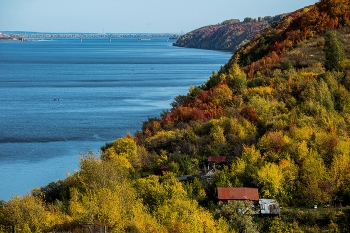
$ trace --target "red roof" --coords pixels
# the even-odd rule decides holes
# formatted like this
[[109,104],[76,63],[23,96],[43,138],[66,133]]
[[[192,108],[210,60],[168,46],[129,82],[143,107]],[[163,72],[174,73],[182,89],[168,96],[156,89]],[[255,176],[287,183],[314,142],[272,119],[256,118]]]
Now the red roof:
[[226,156],[209,156],[208,158],[208,162],[226,162]]
[[218,199],[221,200],[245,200],[258,201],[259,199],[258,189],[256,188],[230,188],[218,187]]

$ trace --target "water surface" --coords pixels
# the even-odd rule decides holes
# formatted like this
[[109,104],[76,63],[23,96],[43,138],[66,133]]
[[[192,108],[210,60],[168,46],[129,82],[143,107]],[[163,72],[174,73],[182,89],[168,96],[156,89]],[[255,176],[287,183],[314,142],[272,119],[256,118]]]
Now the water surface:
[[162,111],[170,108],[170,104],[177,95],[186,95],[190,86],[203,84],[213,71],[219,70],[230,58],[231,54],[221,52],[173,47],[171,42],[164,39],[153,39],[149,41],[140,41],[130,38],[109,41],[105,39],[86,39],[81,42],[77,39],[57,39],[50,42],[0,42],[0,199],[7,200],[13,195],[24,195],[33,188],[43,186],[50,182],[65,178],[66,173],[78,169],[79,155],[88,149],[97,152],[101,146],[118,138],[141,129],[142,123],[149,117],[159,116]]

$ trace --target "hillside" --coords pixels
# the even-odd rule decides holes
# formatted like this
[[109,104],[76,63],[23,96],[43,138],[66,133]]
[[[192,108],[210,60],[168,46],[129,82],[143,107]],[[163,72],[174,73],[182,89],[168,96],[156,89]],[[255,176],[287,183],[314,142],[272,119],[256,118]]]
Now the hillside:
[[244,22],[241,22],[237,19],[230,20],[226,20],[220,24],[215,25],[211,25],[199,28],[188,33],[180,37],[174,44],[174,46],[192,48],[206,49],[213,50],[220,50],[234,52],[238,48],[245,44],[250,40],[258,33],[269,27],[270,24],[283,18],[284,15],[278,15],[273,17],[269,16],[263,17],[259,17],[258,19],[248,18],[248,17],[244,19]]
[[[255,36],[252,40],[236,52],[230,61],[218,72],[214,72],[203,85],[190,87],[188,94],[176,97],[170,110],[163,112],[158,118],[151,118],[144,122],[142,129],[134,135],[129,134],[104,146],[100,155],[87,154],[81,159],[80,170],[65,179],[34,190],[32,194],[21,198],[15,197],[6,203],[0,203],[0,226],[17,224],[19,229],[52,230],[56,224],[67,224],[71,229],[76,224],[100,224],[111,227],[115,232],[253,232],[350,232],[350,77],[349,42],[350,0],[324,0],[313,5],[293,12],[264,32]],[[259,189],[259,197],[276,199],[283,206],[280,218],[261,218],[252,213],[251,202],[239,202],[221,204],[218,199],[218,187],[253,187]],[[214,165],[208,162],[209,156],[226,156],[226,162]],[[301,58],[311,58],[299,61],[292,57],[299,52]],[[212,166],[211,176],[207,176],[208,166]],[[187,181],[179,182],[177,177],[186,177]]]
[[[321,1],[313,5],[303,8],[292,13],[285,17],[280,21],[268,29],[254,37],[250,43],[239,49],[227,64],[227,69],[236,63],[243,67],[250,79],[256,71],[263,71],[274,67],[278,67],[283,60],[281,55],[303,46],[307,43],[311,43],[324,35],[327,30],[336,29],[340,29],[345,26],[349,26],[350,16],[348,7],[349,1],[330,0],[326,1]],[[299,53],[299,59],[303,59],[304,55]],[[300,67],[295,59],[294,64]],[[348,45],[348,39],[344,42]]]

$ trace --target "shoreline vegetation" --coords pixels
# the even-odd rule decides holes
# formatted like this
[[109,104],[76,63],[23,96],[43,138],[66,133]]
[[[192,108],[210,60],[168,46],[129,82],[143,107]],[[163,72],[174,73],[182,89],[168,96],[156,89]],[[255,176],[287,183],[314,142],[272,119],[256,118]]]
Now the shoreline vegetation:
[[[323,232],[350,232],[350,41],[350,0],[323,0],[286,15],[239,48],[228,62],[218,72],[214,72],[202,86],[190,86],[188,94],[175,97],[171,110],[162,112],[159,117],[149,118],[135,135],[129,134],[103,146],[99,156],[88,152],[81,157],[80,170],[64,179],[33,190],[23,197],[14,196],[7,202],[0,202],[0,232],[15,228],[17,232],[44,232],[48,231],[65,232],[69,231],[76,232],[83,228],[93,231],[118,232]],[[254,212],[252,200],[241,200],[233,199],[227,202],[218,200],[218,190],[222,187],[245,187],[258,188],[259,198],[276,199],[282,207],[280,217],[263,218]],[[208,157],[225,156],[220,162],[209,162]]]

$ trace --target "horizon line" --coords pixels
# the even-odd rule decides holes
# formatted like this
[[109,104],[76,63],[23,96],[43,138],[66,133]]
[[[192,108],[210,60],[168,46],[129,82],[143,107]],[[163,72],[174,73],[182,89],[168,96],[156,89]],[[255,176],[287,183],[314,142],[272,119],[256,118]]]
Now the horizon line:
[[107,34],[183,34],[186,32],[106,32],[100,33],[102,32],[47,32],[43,31],[17,30],[0,30],[0,32],[5,33],[18,33],[16,34],[23,33],[28,33],[47,34],[102,34],[100,35]]

